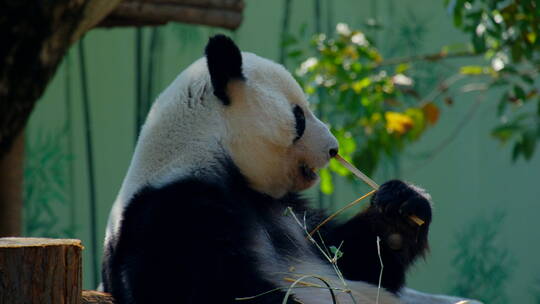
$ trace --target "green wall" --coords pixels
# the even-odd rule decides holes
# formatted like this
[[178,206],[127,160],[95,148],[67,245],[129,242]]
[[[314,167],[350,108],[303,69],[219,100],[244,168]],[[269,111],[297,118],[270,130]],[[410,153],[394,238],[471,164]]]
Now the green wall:
[[[536,234],[540,227],[537,220],[540,191],[540,159],[538,155],[529,162],[510,163],[510,148],[501,146],[488,135],[495,122],[495,106],[499,99],[496,92],[485,96],[470,120],[465,119],[478,96],[463,95],[450,107],[444,107],[440,122],[417,143],[405,152],[396,163],[382,167],[374,178],[380,182],[397,176],[423,186],[431,192],[435,202],[434,221],[431,232],[431,254],[411,271],[410,286],[430,292],[448,292],[455,279],[452,258],[460,244],[455,244],[456,234],[482,216],[491,216],[495,210],[506,214],[497,240],[501,247],[507,249],[512,258],[512,276],[506,288],[513,298],[512,302],[532,303],[532,293],[540,278],[540,243]],[[28,165],[35,170],[27,170],[27,186],[42,190],[48,180],[54,180],[60,195],[34,194],[34,199],[26,201],[27,208],[35,208],[51,221],[33,228],[34,235],[72,236],[82,239],[86,248],[84,258],[84,288],[94,288],[91,262],[90,214],[87,157],[83,119],[78,52],[74,46],[34,111],[27,130]],[[135,138],[135,29],[95,29],[84,37],[95,162],[99,249],[100,253],[109,209],[116,196],[130,160]],[[375,35],[380,49],[394,57],[438,51],[443,45],[466,40],[461,33],[454,29],[441,1],[424,0],[344,1],[333,1],[331,13],[324,2],[321,24],[344,22],[353,27],[361,27],[369,17],[376,17],[386,28]],[[201,55],[208,35],[225,31],[203,27],[169,25],[159,30],[163,35],[162,46],[154,77],[155,96],[184,68]],[[236,33],[231,33],[242,49],[273,59],[278,59],[284,1],[261,1],[247,0],[244,23]],[[313,2],[305,0],[293,1],[290,30],[295,34],[303,23],[311,33],[314,29]],[[345,204],[361,194],[340,182],[338,194],[332,200]],[[433,70],[426,76],[438,80],[445,71]],[[424,155],[445,142],[444,148],[429,158]],[[39,156],[45,151],[59,154],[59,158]],[[151,29],[144,29],[146,46]],[[47,208],[35,207],[46,199]],[[34,172],[41,172],[42,178],[37,180]],[[51,162],[61,168],[48,168]],[[70,110],[65,109],[69,100]],[[446,140],[455,133],[453,140]],[[449,61],[450,67],[457,62]]]

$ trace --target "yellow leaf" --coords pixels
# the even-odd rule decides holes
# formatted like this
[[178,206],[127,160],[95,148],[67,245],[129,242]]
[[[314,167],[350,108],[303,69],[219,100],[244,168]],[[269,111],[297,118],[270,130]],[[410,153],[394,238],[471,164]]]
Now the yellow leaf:
[[391,111],[385,113],[386,127],[388,133],[396,133],[399,135],[403,134],[413,127],[414,123],[412,119],[408,116],[404,114],[397,112],[389,112]]
[[528,41],[532,44],[534,44],[536,41],[536,33],[534,32],[528,32],[526,36]]

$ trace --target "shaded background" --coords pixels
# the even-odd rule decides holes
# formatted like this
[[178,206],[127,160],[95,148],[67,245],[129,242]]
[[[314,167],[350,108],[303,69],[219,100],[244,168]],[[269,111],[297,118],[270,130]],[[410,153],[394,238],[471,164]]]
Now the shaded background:
[[[97,280],[94,261],[100,261],[103,239],[108,213],[128,167],[135,142],[139,119],[137,109],[145,108],[184,68],[201,56],[208,37],[216,33],[226,33],[232,36],[242,49],[276,60],[280,57],[284,1],[246,1],[245,19],[239,30],[234,33],[200,26],[168,25],[160,28],[93,30],[84,38],[85,54],[83,69],[76,45],[71,49],[32,115],[26,134],[25,197],[25,235],[81,238],[85,246],[84,259],[84,289],[93,289]],[[496,120],[496,102],[501,98],[492,91],[468,119],[475,96],[461,94],[452,107],[444,108],[439,122],[399,157],[385,160],[373,178],[378,182],[397,177],[413,182],[429,190],[435,201],[434,221],[430,235],[431,255],[410,271],[409,286],[424,291],[440,293],[452,292],[467,273],[457,266],[465,260],[477,265],[488,262],[503,267],[510,275],[502,278],[504,289],[491,291],[502,299],[505,293],[511,295],[512,303],[536,303],[540,277],[540,243],[536,234],[540,225],[536,219],[539,209],[540,158],[538,154],[530,161],[511,162],[510,149],[503,147],[489,135]],[[365,29],[365,21],[372,18],[384,25],[383,29],[371,34],[384,56],[394,57],[437,52],[442,46],[468,39],[452,26],[452,19],[440,1],[418,0],[322,1],[321,13],[317,17],[312,1],[291,1],[289,31],[295,34],[304,25],[309,33],[314,33],[318,22],[322,31],[331,32],[337,22],[347,23],[352,28]],[[349,202],[367,191],[367,187],[351,187],[344,181],[338,181],[333,198],[322,198],[322,204],[331,209]],[[87,85],[92,129],[92,147],[87,144],[83,120],[83,85]],[[94,164],[96,205],[90,203],[89,169],[86,159],[90,148],[95,158]],[[479,276],[487,279],[484,289],[489,290],[489,278],[497,276],[491,264],[485,269],[474,269]],[[425,81],[440,79],[444,69],[426,69]],[[91,223],[90,215],[92,208],[97,214],[97,223]],[[319,201],[318,193],[311,191],[307,195]],[[97,236],[97,242],[92,239],[92,230]]]

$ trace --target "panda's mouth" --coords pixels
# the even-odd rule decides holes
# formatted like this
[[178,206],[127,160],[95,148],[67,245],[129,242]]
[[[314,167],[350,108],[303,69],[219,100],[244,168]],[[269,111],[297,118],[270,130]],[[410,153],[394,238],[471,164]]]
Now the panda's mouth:
[[301,175],[307,180],[309,181],[316,180],[318,177],[317,173],[315,171],[316,169],[309,167],[307,164],[303,163],[299,167]]

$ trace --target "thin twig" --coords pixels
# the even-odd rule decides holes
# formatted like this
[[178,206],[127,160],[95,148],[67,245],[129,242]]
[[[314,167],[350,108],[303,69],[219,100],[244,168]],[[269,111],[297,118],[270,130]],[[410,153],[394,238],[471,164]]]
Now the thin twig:
[[366,175],[363,173],[361,171],[351,164],[338,154],[334,158],[338,161],[345,167],[355,175],[362,180],[367,184],[373,188],[374,190],[378,190],[379,186],[377,183],[376,183]]
[[377,236],[376,244],[377,246],[377,251],[381,268],[380,274],[379,275],[378,288],[377,293],[376,304],[380,303],[379,302],[380,291],[381,289],[382,283],[382,279],[384,266],[381,254],[380,243],[381,240],[379,236]]
[[332,299],[332,303],[336,304],[337,303],[334,291],[330,284],[323,278],[315,275],[306,275],[301,277],[294,281],[288,289],[282,302],[282,304],[286,304],[291,294],[293,288],[302,281],[306,279],[311,278],[317,279],[324,283],[327,287],[331,294]]
[[[352,172],[356,176],[362,180],[373,188],[373,190],[356,200],[350,203],[344,207],[340,209],[320,223],[310,234],[311,235],[321,227],[336,216],[345,210],[355,205],[368,196],[372,194],[378,190],[379,185],[346,160],[338,154],[335,157],[341,164]],[[426,223],[421,219],[415,215],[410,215],[408,218],[420,226]]]
[[465,115],[451,133],[443,141],[438,144],[436,148],[431,151],[428,155],[429,155],[425,161],[415,167],[404,171],[408,172],[413,172],[417,171],[422,167],[426,165],[430,162],[440,153],[451,143],[457,138],[457,136],[461,131],[470,121],[476,112],[483,100],[485,100],[486,96],[485,94],[478,96],[474,103],[471,105],[469,109]]
[[442,81],[422,99],[419,103],[417,107],[421,108],[428,104],[432,102],[448,91],[449,88],[458,81],[466,77],[466,75],[462,74],[455,74],[451,76]]
[[375,193],[376,191],[377,190],[373,190],[343,207],[338,210],[328,217],[313,229],[309,234],[311,236],[316,232],[323,226],[338,215],[342,213],[344,211],[356,205],[366,198]]
[[376,67],[381,67],[385,66],[396,65],[404,63],[409,63],[419,61],[437,61],[447,59],[466,57],[474,57],[479,56],[484,54],[478,54],[471,51],[463,51],[459,52],[450,53],[444,52],[440,52],[432,54],[425,54],[406,57],[395,58],[391,58],[383,61],[376,65]]
[[330,254],[327,254],[316,241],[309,233],[307,229],[307,225],[304,216],[304,224],[302,224],[299,220],[291,207],[288,207],[287,210],[291,215],[293,218],[303,230],[306,235],[307,239],[313,244],[314,244],[321,253],[332,266],[338,277],[341,281],[346,288],[347,284],[343,275],[334,261],[330,256]]

